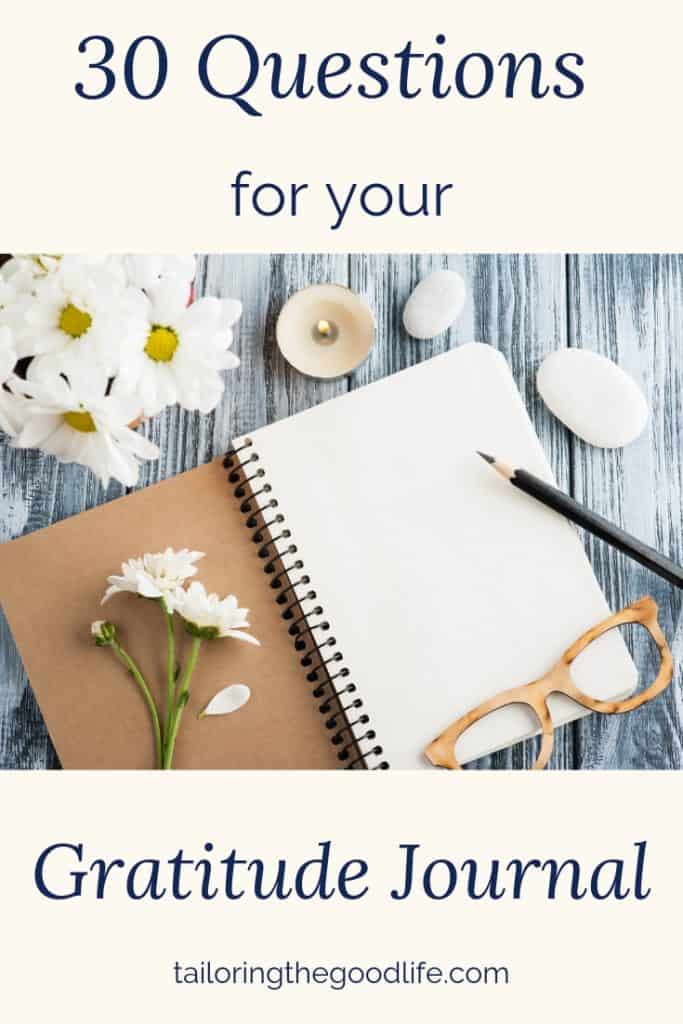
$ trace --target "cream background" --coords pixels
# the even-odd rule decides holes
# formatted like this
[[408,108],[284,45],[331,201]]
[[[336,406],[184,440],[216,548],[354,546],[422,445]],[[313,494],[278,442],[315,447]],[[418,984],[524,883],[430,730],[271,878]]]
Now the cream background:
[[[475,1020],[484,1024],[500,1020],[541,1019],[563,1024],[604,1014],[623,1024],[673,1015],[680,998],[680,923],[683,905],[680,882],[682,778],[680,774],[530,774],[358,773],[186,773],[33,773],[0,775],[4,828],[0,897],[3,913],[0,946],[3,979],[2,1012],[7,1019],[33,1022],[67,1017],[76,1024],[158,1020],[166,1022],[289,1019],[330,1024],[378,1018],[400,1022],[418,1019]],[[42,848],[55,841],[83,842],[92,857],[172,856],[180,846],[199,852],[204,841],[264,857],[305,858],[324,839],[332,840],[340,857],[362,856],[370,862],[371,892],[360,902],[132,902],[126,899],[46,901],[33,886],[33,865]],[[648,840],[646,879],[654,890],[647,902],[471,902],[460,900],[391,902],[385,894],[398,880],[396,847],[399,842],[421,842],[432,857],[580,857],[588,863],[629,853],[633,841]],[[174,986],[170,979],[173,960],[274,961],[288,957],[323,963],[425,959],[443,963],[508,963],[513,983],[507,986],[363,986],[336,993],[312,986],[270,992],[256,987]]]
[[[346,0],[337,9],[313,0],[236,6],[215,0],[170,5],[167,0],[14,4],[0,35],[3,164],[0,215],[4,250],[244,251],[321,250],[417,251],[680,250],[683,233],[683,205],[680,201],[680,10],[669,1],[579,0],[563,5],[542,0],[483,0],[467,5],[444,0],[423,0],[413,7],[388,0]],[[435,33],[445,32],[452,53],[536,50],[549,56],[572,50],[585,55],[586,92],[575,101],[492,98],[369,102],[349,96],[342,100],[265,101],[266,115],[256,120],[203,92],[196,76],[197,55],[214,34],[246,33],[261,51],[328,53],[341,48],[356,56],[373,49],[392,54],[409,39],[429,53]],[[87,60],[76,51],[79,40],[92,33],[110,34],[122,51],[139,34],[154,33],[168,44],[169,80],[160,97],[147,103],[133,100],[121,88],[108,100],[87,103],[74,94],[74,83],[83,78]],[[333,233],[322,183],[329,180],[340,186],[352,181],[456,182],[443,219],[355,218]],[[241,168],[252,168],[256,179],[318,183],[306,193],[299,218],[232,218],[228,204],[227,184]]]
[[[3,163],[0,214],[3,251],[162,250],[624,251],[681,249],[679,14],[669,0],[640,3],[582,0],[566,5],[531,0],[463,5],[424,0],[412,12],[387,1],[345,0],[339,14],[319,1],[233,7],[217,0],[170,5],[167,0],[14,4],[0,34]],[[483,1022],[531,1016],[564,1024],[600,1007],[621,1024],[649,1019],[678,1005],[682,780],[680,774],[552,774],[520,778],[505,774],[216,774],[18,774],[0,773],[0,800],[4,813],[0,879],[2,1014],[14,1020],[47,1020],[66,1013],[73,1022],[223,1020],[269,1013],[305,1021],[410,1020],[436,1012]],[[586,92],[578,102],[475,100],[270,102],[265,118],[252,120],[202,92],[194,73],[200,48],[215,34],[241,31],[266,51],[399,49],[409,37],[426,48],[437,31],[446,32],[452,51],[578,50],[585,55]],[[57,840],[83,841],[94,855],[138,857],[198,846],[206,839],[253,852],[305,856],[319,839],[332,838],[345,855],[361,854],[372,862],[373,893],[359,903],[184,904],[42,900],[32,884],[33,864],[42,847]],[[655,894],[646,903],[393,903],[384,896],[399,841],[421,841],[434,856],[617,856],[643,837],[649,840],[648,872]],[[411,959],[509,963],[514,983],[506,988],[367,988],[346,991],[174,988],[169,979],[172,960],[278,959],[286,956],[331,961]],[[446,219],[354,219],[344,231],[328,231],[329,209],[311,188],[300,219],[232,219],[226,200],[228,180],[242,167],[276,181],[455,181],[459,187]],[[76,48],[82,36],[103,32],[122,44],[151,31],[167,42],[171,64],[168,85],[158,100],[142,104],[119,92],[109,100],[86,104],[72,92],[86,65]]]

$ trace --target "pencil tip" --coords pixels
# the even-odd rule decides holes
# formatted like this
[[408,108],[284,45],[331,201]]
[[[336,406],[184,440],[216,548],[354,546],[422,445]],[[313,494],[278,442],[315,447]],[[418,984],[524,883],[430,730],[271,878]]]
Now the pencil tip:
[[480,451],[477,451],[477,454],[485,461],[490,464],[495,464],[495,458],[488,454],[484,453]]

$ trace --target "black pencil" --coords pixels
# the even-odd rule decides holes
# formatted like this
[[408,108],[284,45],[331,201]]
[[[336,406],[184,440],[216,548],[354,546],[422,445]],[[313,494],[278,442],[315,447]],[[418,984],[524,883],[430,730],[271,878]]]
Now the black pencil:
[[588,509],[560,490],[523,469],[510,467],[488,454],[477,452],[481,457],[514,486],[565,517],[678,587],[683,587],[683,569],[668,558],[601,516]]

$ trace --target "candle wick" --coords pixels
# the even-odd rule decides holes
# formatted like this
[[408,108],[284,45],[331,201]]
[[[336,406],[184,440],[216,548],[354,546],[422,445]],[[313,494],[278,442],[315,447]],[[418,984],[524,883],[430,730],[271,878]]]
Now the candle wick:
[[332,321],[322,318],[316,321],[312,329],[312,337],[318,342],[322,344],[329,344],[334,342],[338,339],[339,331],[337,325]]

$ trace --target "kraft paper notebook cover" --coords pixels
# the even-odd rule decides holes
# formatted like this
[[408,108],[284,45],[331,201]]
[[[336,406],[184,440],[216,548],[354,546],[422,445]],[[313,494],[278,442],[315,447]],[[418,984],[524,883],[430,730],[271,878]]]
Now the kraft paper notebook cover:
[[[227,470],[221,460],[0,547],[0,597],[57,750],[65,767],[146,767],[153,763],[151,738],[142,701],[116,662],[88,640],[89,623],[97,617],[105,580],[126,558],[170,546],[206,551],[199,573],[209,589],[238,594],[262,647],[222,641],[204,645],[177,749],[176,767],[246,768],[427,767],[422,751],[429,741],[459,715],[499,691],[540,676],[578,635],[609,613],[573,526],[507,486],[473,453],[490,449],[548,479],[550,470],[504,358],[489,346],[470,344],[235,441]],[[590,647],[575,666],[576,682],[588,693],[604,700],[632,691],[636,670],[620,637],[612,632]],[[151,602],[118,596],[105,609],[138,654],[145,635],[155,638],[141,664],[151,678],[164,679],[161,613]],[[529,708],[514,705],[481,722],[457,747],[463,763],[535,733],[537,725]],[[285,554],[278,565],[252,541],[254,504],[277,501],[288,535],[273,546]],[[253,698],[237,715],[197,722],[196,713],[222,685],[247,682]],[[550,698],[556,725],[584,713],[564,697]],[[336,689],[347,715],[333,717],[323,704]],[[303,601],[291,619],[282,619],[294,593]]]

